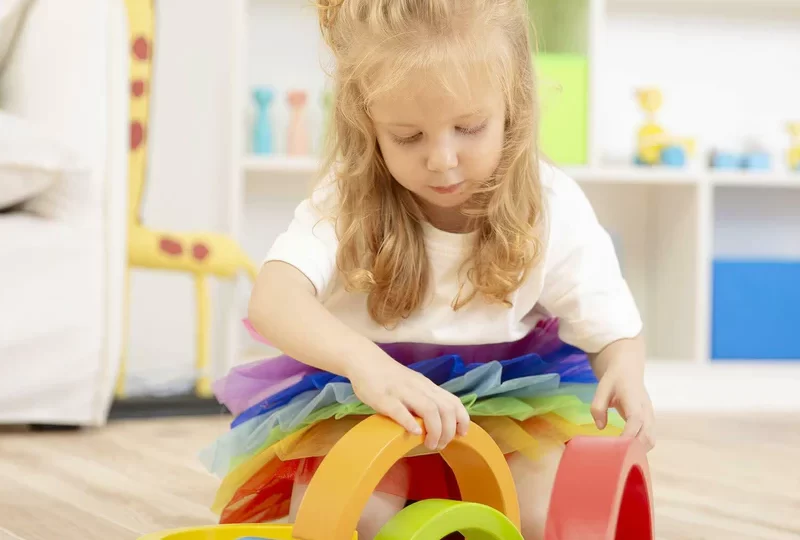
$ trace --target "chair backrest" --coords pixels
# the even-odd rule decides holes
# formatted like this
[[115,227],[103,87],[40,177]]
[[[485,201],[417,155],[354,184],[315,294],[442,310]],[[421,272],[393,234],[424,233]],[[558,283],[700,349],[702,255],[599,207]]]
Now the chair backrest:
[[[395,422],[381,415],[374,415],[360,423],[349,432],[333,447],[316,472],[298,511],[293,534],[305,540],[350,540],[366,503],[381,479],[398,460],[423,443],[424,435],[411,435]],[[501,512],[519,529],[520,513],[514,482],[504,455],[488,433],[473,423],[466,436],[455,438],[441,453],[456,477],[463,500],[487,505]]]
[[153,68],[153,53],[155,38],[155,17],[154,0],[126,0],[130,38],[130,145],[128,186],[129,184],[128,218],[129,226],[141,225],[141,202],[147,176],[147,135],[149,126]]

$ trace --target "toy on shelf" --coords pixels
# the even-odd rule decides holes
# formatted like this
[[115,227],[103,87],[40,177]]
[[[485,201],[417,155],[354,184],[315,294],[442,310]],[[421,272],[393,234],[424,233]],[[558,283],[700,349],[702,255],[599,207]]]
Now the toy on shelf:
[[790,144],[788,152],[788,165],[790,170],[795,171],[800,171],[800,122],[792,122],[788,124],[788,129],[790,136]]
[[273,153],[272,124],[270,114],[270,107],[274,97],[274,93],[272,89],[268,87],[259,87],[254,89],[253,94],[253,98],[257,107],[256,115],[253,132],[253,153],[261,155]]
[[771,167],[771,157],[767,151],[756,148],[744,152],[741,158],[741,168],[746,170],[757,171],[768,171]]
[[294,90],[289,92],[287,97],[288,103],[291,109],[287,137],[287,154],[292,155],[305,155],[309,153],[308,132],[306,123],[307,93],[301,90]]
[[771,170],[772,162],[770,154],[765,150],[757,145],[751,145],[748,149],[741,152],[726,150],[714,149],[709,156],[709,167],[713,169],[732,170],[761,171]]
[[[354,426],[333,447],[316,472],[301,503],[295,524],[274,525],[232,524],[169,531],[144,536],[139,540],[240,540],[245,537],[281,540],[349,540],[357,538],[355,530],[364,506],[381,479],[397,461],[423,443],[425,435],[410,435],[397,423],[381,415],[373,415]],[[609,540],[650,540],[654,538],[652,496],[648,463],[644,447],[635,439],[616,437],[576,437],[567,444],[557,472],[546,523],[545,540],[583,540],[587,538]],[[437,540],[459,531],[468,537],[489,540],[521,540],[519,504],[511,471],[502,452],[489,434],[473,422],[466,436],[457,436],[441,453],[456,478],[462,500],[427,499],[410,505],[394,516],[378,533],[377,540]]]
[[636,97],[646,116],[645,122],[639,129],[637,133],[637,149],[635,159],[635,163],[639,165],[664,165],[680,167],[686,164],[688,158],[694,151],[695,143],[693,139],[676,137],[667,134],[663,127],[655,121],[656,112],[662,107],[663,99],[661,91],[656,88],[643,88],[636,91]]

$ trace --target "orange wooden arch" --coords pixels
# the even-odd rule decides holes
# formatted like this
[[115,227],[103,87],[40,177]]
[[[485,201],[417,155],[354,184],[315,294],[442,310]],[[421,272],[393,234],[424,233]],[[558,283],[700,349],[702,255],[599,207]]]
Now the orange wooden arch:
[[551,499],[544,540],[650,540],[654,539],[652,491],[649,468],[644,446],[634,439],[611,437],[578,437],[568,443],[559,466]]
[[[391,419],[377,414],[356,425],[332,448],[316,472],[299,508],[293,532],[295,538],[305,540],[350,540],[366,503],[381,479],[395,463],[424,441],[424,435],[412,435]],[[500,449],[489,435],[477,425],[472,422],[466,436],[455,438],[441,453],[456,477],[463,500],[488,505],[503,513],[518,529],[520,525],[520,513],[514,482],[508,465]]]

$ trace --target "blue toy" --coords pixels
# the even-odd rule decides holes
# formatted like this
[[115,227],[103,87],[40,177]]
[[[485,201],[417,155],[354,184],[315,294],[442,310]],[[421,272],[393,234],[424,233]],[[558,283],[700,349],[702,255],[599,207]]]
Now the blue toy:
[[269,154],[273,152],[272,129],[269,108],[273,100],[274,94],[273,90],[268,87],[256,87],[253,92],[253,98],[258,108],[254,125],[253,138],[253,152],[260,155]]
[[744,154],[742,157],[742,161],[741,165],[743,169],[754,170],[769,170],[771,165],[770,155],[765,152],[754,151]]
[[663,165],[679,167],[686,165],[686,152],[683,147],[675,145],[669,145],[661,149],[661,161]]
[[738,169],[740,165],[740,159],[738,155],[732,152],[728,152],[716,150],[711,154],[710,161],[710,167],[717,169]]
[[714,169],[737,170],[758,170],[762,171],[771,169],[771,157],[769,153],[758,150],[748,151],[740,153],[728,151],[715,150],[710,156],[709,165]]

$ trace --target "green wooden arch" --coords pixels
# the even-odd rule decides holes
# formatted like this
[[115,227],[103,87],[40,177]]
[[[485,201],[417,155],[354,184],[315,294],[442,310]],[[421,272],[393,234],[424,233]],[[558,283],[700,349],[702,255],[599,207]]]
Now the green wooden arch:
[[523,540],[521,533],[513,523],[501,512],[489,506],[476,503],[439,499],[430,499],[410,505],[393,517],[381,530],[375,540],[440,540],[450,534],[458,532],[462,534],[469,540]]

